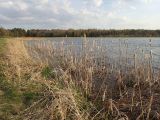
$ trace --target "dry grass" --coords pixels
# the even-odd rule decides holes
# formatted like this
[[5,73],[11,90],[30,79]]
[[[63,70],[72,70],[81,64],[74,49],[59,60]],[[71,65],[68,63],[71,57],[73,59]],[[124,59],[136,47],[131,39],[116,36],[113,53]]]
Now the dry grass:
[[[33,92],[37,92],[39,100],[36,101],[31,104],[25,109],[19,112],[18,115],[17,115],[12,118],[21,119],[29,119],[27,120],[34,119],[84,119],[88,119],[89,115],[87,111],[83,111],[82,107],[88,108],[84,110],[90,109],[91,104],[86,101],[85,103],[85,99],[82,95],[81,97],[81,92],[76,89],[75,84],[66,82],[70,78],[66,78],[67,74],[65,71],[61,70],[61,75],[57,77],[52,78],[48,78],[44,75],[46,75],[48,71],[46,71],[48,64],[45,64],[41,62],[36,62],[31,59],[30,58],[27,53],[22,40],[20,39],[12,39],[8,40],[8,52],[7,54],[9,59],[8,62],[9,66],[10,66],[6,71],[7,80],[14,80],[9,82],[11,82],[17,87],[18,87],[20,93]],[[45,72],[42,74],[43,70]],[[31,87],[35,87],[36,88],[31,88]],[[27,76],[26,78],[24,77]]]
[[[27,91],[38,94],[38,98],[33,101],[27,106],[23,107],[13,118],[31,120],[39,119],[62,120],[100,120],[141,120],[160,119],[160,82],[159,76],[155,75],[153,72],[151,64],[151,53],[149,56],[145,56],[146,64],[138,64],[140,61],[135,53],[134,62],[134,66],[128,67],[128,63],[122,63],[126,66],[125,70],[118,66],[109,64],[108,59],[103,54],[106,50],[100,48],[94,44],[92,46],[87,42],[87,38],[85,36],[83,48],[84,52],[80,58],[71,54],[73,53],[72,49],[64,50],[63,42],[59,48],[57,48],[51,42],[48,46],[42,42],[37,42],[36,46],[25,46],[23,39],[9,40],[8,43],[8,65],[10,66],[6,73],[8,80],[14,80],[15,86],[18,86],[19,92],[24,94]],[[95,48],[99,50],[99,54],[100,58],[95,58],[92,53]]]

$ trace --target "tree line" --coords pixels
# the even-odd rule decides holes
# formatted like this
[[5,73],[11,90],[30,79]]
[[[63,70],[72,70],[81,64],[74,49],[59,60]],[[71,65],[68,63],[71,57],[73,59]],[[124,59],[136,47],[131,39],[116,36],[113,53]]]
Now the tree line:
[[78,30],[72,29],[65,30],[63,29],[54,29],[50,30],[44,29],[31,29],[27,30],[20,28],[6,29],[1,27],[0,30],[0,37],[80,37],[84,36],[85,33],[87,37],[160,37],[160,30],[153,30],[135,29],[130,29],[118,30],[110,29],[106,30],[92,29],[76,29]]

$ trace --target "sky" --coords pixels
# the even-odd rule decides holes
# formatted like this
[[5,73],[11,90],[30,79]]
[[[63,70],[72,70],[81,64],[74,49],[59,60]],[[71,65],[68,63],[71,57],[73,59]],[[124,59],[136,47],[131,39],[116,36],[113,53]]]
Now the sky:
[[76,29],[93,29],[91,28],[100,29],[160,29],[160,0],[0,0],[0,27],[10,28],[19,27],[27,29],[53,29],[57,28],[62,29],[67,29],[71,28]]

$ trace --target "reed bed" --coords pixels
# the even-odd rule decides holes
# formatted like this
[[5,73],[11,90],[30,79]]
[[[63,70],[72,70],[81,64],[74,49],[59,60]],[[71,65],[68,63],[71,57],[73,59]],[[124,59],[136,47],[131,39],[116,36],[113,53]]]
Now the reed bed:
[[[154,69],[152,64],[153,60],[152,51],[148,54],[139,51],[138,47],[131,56],[127,53],[128,49],[127,42],[119,43],[118,56],[115,57],[110,55],[106,45],[103,47],[103,42],[98,43],[94,41],[90,42],[85,35],[80,46],[76,46],[73,42],[66,45],[64,41],[56,43],[48,41],[28,41],[18,40],[10,45],[10,58],[16,69],[20,88],[33,83],[37,84],[38,87],[39,99],[31,104],[17,115],[17,119],[36,120],[34,119],[67,120],[138,120],[160,120],[160,80],[159,71]],[[29,74],[29,78],[25,79],[22,77],[27,74]]]

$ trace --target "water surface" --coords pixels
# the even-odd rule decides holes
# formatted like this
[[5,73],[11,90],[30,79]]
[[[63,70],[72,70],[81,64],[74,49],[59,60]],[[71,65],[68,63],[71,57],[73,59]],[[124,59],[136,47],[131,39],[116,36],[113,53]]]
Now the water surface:
[[[119,63],[120,65],[124,65],[124,63],[129,65],[133,65],[136,58],[136,60],[138,64],[142,64],[145,62],[151,62],[153,68],[158,69],[160,68],[160,38],[133,38],[135,37],[127,38],[121,38],[107,37],[99,38],[101,37],[92,38],[74,37],[70,38],[62,37],[54,37],[52,38],[35,38],[39,40],[36,40],[32,39],[29,41],[27,41],[27,46],[31,47],[29,48],[36,47],[36,45],[41,45],[41,47],[45,48],[50,47],[54,48],[54,50],[57,54],[61,54],[61,53],[76,57],[81,57],[85,54],[89,55],[91,57],[97,58],[101,58],[103,55],[103,59],[105,59],[111,63]],[[47,53],[48,52],[44,53],[47,54]],[[52,54],[52,52],[49,53]]]

